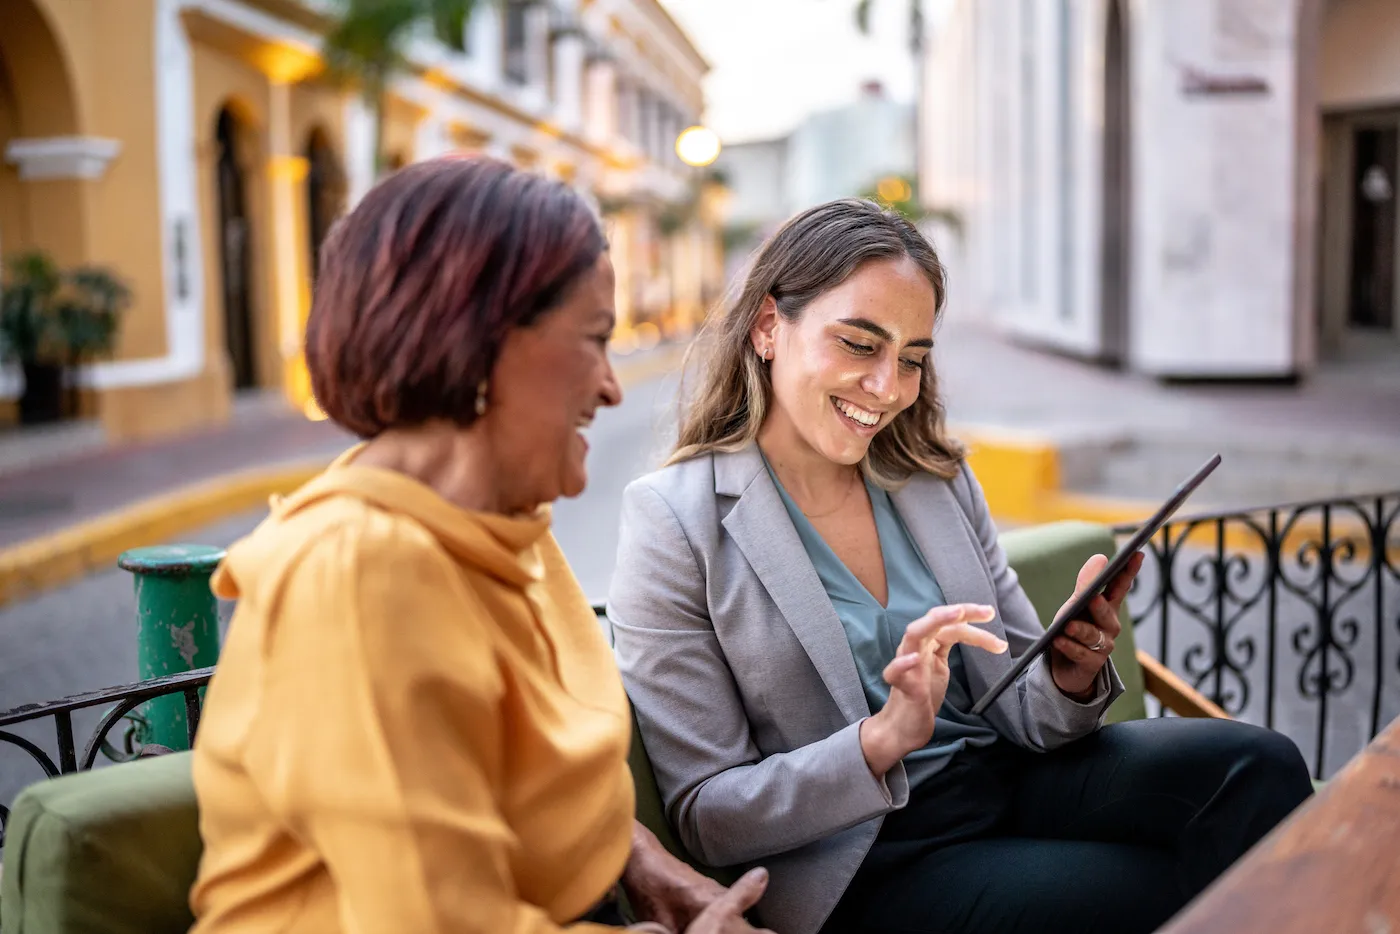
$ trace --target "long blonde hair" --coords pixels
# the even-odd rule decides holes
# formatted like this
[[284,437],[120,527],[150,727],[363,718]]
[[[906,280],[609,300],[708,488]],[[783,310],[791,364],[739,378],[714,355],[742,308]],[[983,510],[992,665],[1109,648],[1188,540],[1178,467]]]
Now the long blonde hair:
[[[924,271],[935,291],[935,314],[941,314],[945,299],[945,270],[933,247],[907,219],[868,200],[844,199],[816,206],[791,218],[760,247],[740,293],[725,313],[710,316],[686,353],[686,382],[694,375],[699,382],[693,394],[682,391],[680,429],[668,465],[707,453],[739,450],[756,440],[773,396],[769,370],[751,346],[750,335],[766,298],[773,296],[780,316],[792,323],[812,300],[845,281],[862,264],[875,260],[908,257]],[[866,475],[883,488],[895,489],[918,471],[948,479],[955,475],[965,454],[963,446],[946,434],[945,413],[931,356],[923,369],[918,399],[873,438],[861,467]]]

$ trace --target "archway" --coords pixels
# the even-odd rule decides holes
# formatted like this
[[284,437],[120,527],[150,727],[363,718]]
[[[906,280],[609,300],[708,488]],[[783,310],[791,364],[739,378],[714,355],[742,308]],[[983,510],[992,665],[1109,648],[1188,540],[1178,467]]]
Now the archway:
[[219,226],[217,232],[221,272],[221,293],[225,327],[225,337],[235,390],[257,385],[257,374],[252,273],[252,242],[245,155],[248,129],[228,105],[219,110],[215,124],[216,180]]
[[1109,0],[1105,43],[1103,108],[1104,128],[1102,157],[1101,246],[1101,297],[1100,301],[1102,357],[1106,363],[1120,367],[1127,362],[1129,354],[1129,323],[1131,308],[1131,134],[1131,40],[1124,0]]
[[[31,249],[43,249],[63,264],[82,261],[82,204],[75,194],[75,181],[54,178],[38,185],[20,180],[20,168],[4,156],[15,140],[80,136],[79,108],[63,48],[40,7],[31,0],[0,0],[0,109],[0,256]],[[40,231],[33,226],[35,218],[49,218]]]
[[318,127],[311,131],[305,149],[307,165],[307,229],[311,279],[314,284],[319,271],[319,251],[331,227],[344,211],[346,184],[339,160],[324,130]]

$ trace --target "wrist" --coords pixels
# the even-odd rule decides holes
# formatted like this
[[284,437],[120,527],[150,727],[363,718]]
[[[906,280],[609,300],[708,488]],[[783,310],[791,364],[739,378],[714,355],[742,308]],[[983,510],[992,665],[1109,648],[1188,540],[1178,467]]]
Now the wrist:
[[1098,673],[1096,672],[1085,687],[1077,690],[1066,686],[1057,677],[1053,679],[1058,690],[1065,696],[1077,702],[1082,703],[1092,700],[1098,691]]
[[888,721],[878,713],[862,721],[859,732],[859,739],[862,753],[871,772],[877,778],[882,778],[903,756],[888,726]]

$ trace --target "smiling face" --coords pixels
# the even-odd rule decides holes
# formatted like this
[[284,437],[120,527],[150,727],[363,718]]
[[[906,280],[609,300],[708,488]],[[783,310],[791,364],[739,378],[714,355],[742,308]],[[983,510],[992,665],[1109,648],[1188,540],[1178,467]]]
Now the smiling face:
[[513,329],[505,339],[493,373],[488,409],[482,421],[488,425],[493,446],[513,502],[535,504],[578,495],[585,489],[588,444],[583,435],[599,407],[619,405],[622,394],[606,350],[615,325],[614,272],[607,254],[571,288],[559,306],[546,313],[531,326]]
[[793,321],[784,320],[769,297],[749,338],[760,357],[769,352],[773,403],[762,431],[787,436],[830,461],[844,465],[857,465],[865,456],[873,438],[919,397],[925,359],[931,351],[936,304],[935,289],[918,265],[907,257],[867,262],[843,282],[810,302]]

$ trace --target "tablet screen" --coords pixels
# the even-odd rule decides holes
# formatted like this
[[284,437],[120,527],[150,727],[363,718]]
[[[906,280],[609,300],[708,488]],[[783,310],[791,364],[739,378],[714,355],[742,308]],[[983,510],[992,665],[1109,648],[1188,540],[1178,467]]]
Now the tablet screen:
[[1049,649],[1055,637],[1061,634],[1070,621],[1087,616],[1088,605],[1125,567],[1133,555],[1146,545],[1200,484],[1221,462],[1220,454],[1215,454],[1191,476],[1181,483],[1167,500],[1147,522],[1143,523],[1124,546],[1120,548],[1093,582],[1060,611],[1044,633],[974,705],[970,712],[980,716],[1006,688],[1010,686],[1035,659]]

